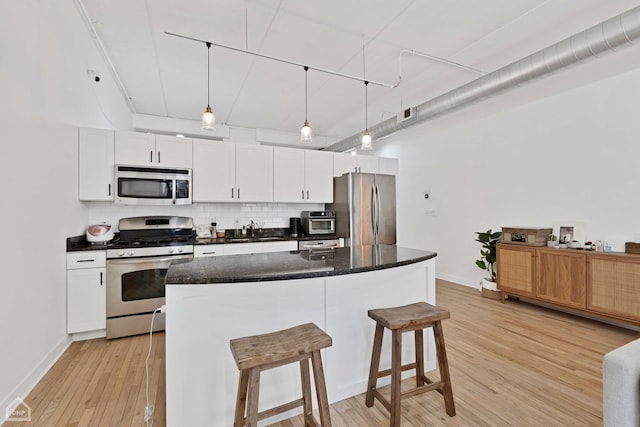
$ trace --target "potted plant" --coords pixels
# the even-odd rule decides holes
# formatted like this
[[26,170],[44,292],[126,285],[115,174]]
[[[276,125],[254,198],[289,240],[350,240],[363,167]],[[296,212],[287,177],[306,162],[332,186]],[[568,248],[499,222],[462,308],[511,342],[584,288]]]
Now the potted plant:
[[548,236],[547,245],[549,247],[555,247],[557,243],[557,236],[553,235],[555,234],[551,234]]
[[496,245],[500,240],[502,236],[502,232],[494,232],[490,229],[485,232],[476,232],[477,236],[476,241],[481,243],[482,247],[480,251],[481,255],[480,259],[476,260],[475,262],[478,267],[488,272],[490,276],[483,280],[483,288],[485,288],[493,291],[497,290],[496,282],[497,277],[495,269],[495,264],[497,256]]

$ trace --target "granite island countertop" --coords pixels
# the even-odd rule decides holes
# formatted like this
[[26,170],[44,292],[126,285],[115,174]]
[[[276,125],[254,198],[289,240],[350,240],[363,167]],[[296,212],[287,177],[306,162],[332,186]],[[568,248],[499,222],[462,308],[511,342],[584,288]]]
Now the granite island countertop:
[[192,262],[171,265],[167,273],[165,283],[169,285],[249,282],[287,280],[349,274],[398,267],[427,260],[438,256],[435,252],[400,247],[392,245],[370,245],[366,246],[346,247],[319,251],[308,250],[284,252],[260,253],[248,255],[235,255],[216,257],[195,258]]

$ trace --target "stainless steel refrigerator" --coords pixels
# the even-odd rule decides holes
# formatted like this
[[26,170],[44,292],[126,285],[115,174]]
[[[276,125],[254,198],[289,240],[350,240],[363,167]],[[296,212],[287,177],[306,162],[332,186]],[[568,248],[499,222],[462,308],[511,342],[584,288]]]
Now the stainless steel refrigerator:
[[396,244],[396,199],[395,176],[391,175],[360,173],[350,172],[334,179],[334,202],[326,207],[336,212],[336,234],[345,238],[345,246],[384,244]]

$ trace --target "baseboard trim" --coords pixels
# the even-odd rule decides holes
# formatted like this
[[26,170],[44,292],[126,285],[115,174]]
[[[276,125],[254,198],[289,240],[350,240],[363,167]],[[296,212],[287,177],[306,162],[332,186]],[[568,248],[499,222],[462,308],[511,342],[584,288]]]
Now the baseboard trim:
[[[61,356],[65,352],[72,342],[70,335],[65,335],[43,358],[26,376],[13,390],[9,395],[4,397],[0,403],[0,426],[7,420],[7,414],[13,412],[14,408],[7,408],[11,405],[19,398],[24,399],[38,383]],[[28,401],[24,402],[28,405]]]
[[436,272],[436,278],[457,284],[473,288],[480,290],[481,288],[481,280],[477,283],[473,284],[468,282],[463,278],[448,274],[444,274]]
[[73,342],[99,338],[106,338],[106,329],[100,329],[98,330],[90,331],[86,332],[82,332],[71,334],[71,338]]

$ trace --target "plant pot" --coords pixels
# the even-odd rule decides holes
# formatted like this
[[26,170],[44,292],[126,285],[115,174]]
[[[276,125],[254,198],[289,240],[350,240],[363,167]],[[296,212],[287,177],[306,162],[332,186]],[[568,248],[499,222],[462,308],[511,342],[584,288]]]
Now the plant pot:
[[496,291],[497,289],[497,283],[487,278],[484,278],[482,281],[482,288],[485,289],[492,291]]
[[556,245],[556,241],[547,241],[547,246],[550,247],[555,247]]

